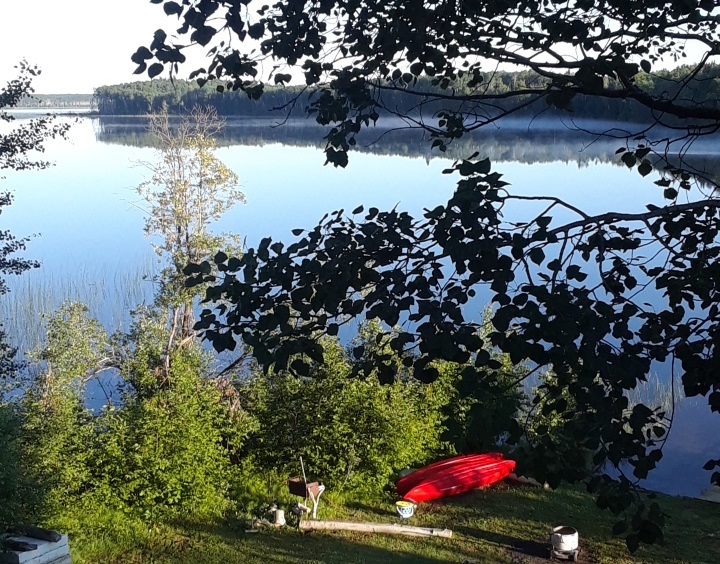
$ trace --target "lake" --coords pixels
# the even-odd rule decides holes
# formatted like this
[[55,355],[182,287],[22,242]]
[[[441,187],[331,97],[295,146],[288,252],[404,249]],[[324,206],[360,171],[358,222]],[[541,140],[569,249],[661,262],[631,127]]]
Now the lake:
[[[215,229],[240,234],[250,248],[266,237],[290,242],[292,228],[313,228],[324,213],[340,209],[351,210],[361,204],[386,209],[396,207],[416,215],[447,201],[458,178],[441,173],[452,163],[452,157],[477,152],[492,159],[494,167],[519,195],[552,194],[591,213],[606,211],[639,211],[649,203],[662,204],[662,189],[652,183],[658,178],[654,173],[644,178],[622,165],[614,154],[621,142],[572,132],[554,122],[521,122],[465,139],[450,148],[448,156],[429,151],[429,140],[402,131],[382,136],[383,131],[367,136],[361,149],[352,153],[346,170],[323,166],[322,130],[306,121],[294,121],[282,127],[273,127],[273,120],[229,120],[217,156],[239,176],[248,203],[229,210]],[[55,166],[42,171],[6,172],[0,189],[13,191],[16,201],[2,213],[3,226],[17,236],[32,236],[23,256],[38,260],[43,266],[9,282],[13,291],[1,301],[8,333],[23,351],[37,346],[42,336],[41,315],[53,310],[66,298],[83,300],[110,331],[127,326],[129,310],[153,298],[151,276],[157,261],[150,242],[143,234],[144,216],[135,188],[151,175],[143,164],[158,159],[143,118],[61,117],[74,122],[69,141],[52,141],[45,155]],[[718,420],[700,399],[680,401],[662,462],[644,486],[669,493],[695,496],[708,485],[709,473],[701,470],[706,459],[720,454],[720,434],[716,433]],[[720,144],[704,141],[694,147],[696,161],[712,172],[720,162]],[[513,219],[524,217],[533,211],[528,205],[513,208]],[[603,131],[609,124],[582,124]],[[32,116],[32,112],[21,112],[18,119]]]

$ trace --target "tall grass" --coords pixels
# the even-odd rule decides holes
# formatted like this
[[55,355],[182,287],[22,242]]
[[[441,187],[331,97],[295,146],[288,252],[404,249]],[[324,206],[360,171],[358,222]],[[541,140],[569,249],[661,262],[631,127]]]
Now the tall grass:
[[0,319],[4,325],[9,343],[16,348],[21,359],[30,351],[40,346],[45,338],[45,321],[48,315],[58,309],[63,302],[74,301],[83,303],[89,308],[91,315],[101,323],[109,333],[128,329],[131,312],[140,305],[152,303],[154,292],[153,280],[157,263],[149,258],[143,263],[139,264],[132,270],[112,270],[106,267],[94,268],[84,265],[69,273],[57,273],[45,274],[41,269],[27,273],[11,282],[11,291],[0,298]]
[[633,406],[641,403],[649,407],[658,407],[667,413],[671,413],[675,405],[685,398],[684,391],[680,378],[663,377],[654,372],[647,382],[641,383],[634,389],[629,391],[627,395],[631,406]]

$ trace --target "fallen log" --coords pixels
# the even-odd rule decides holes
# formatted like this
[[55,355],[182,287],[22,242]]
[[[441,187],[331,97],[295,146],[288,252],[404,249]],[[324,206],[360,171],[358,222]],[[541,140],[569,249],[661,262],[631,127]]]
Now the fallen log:
[[304,520],[300,522],[300,529],[307,530],[343,530],[389,534],[396,534],[420,537],[433,537],[452,538],[452,531],[448,529],[425,528],[405,525],[393,524],[363,523],[336,521],[326,521]]

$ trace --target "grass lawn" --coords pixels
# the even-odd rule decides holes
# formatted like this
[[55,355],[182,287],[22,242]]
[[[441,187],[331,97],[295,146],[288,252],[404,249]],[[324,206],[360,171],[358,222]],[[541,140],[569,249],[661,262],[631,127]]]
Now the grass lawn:
[[[149,528],[141,522],[112,512],[62,519],[53,525],[70,533],[73,563],[128,562],[268,563],[347,563],[416,562],[420,563],[461,562],[467,559],[482,562],[541,562],[532,553],[545,554],[540,543],[546,543],[551,526],[569,524],[580,530],[581,562],[720,563],[720,505],[696,500],[659,496],[659,502],[669,516],[666,526],[666,546],[641,547],[635,555],[628,555],[622,540],[613,538],[610,532],[614,519],[610,513],[596,508],[592,499],[582,488],[566,486],[554,492],[530,487],[501,485],[436,503],[420,505],[408,524],[453,529],[453,539],[407,537],[347,532],[300,532],[294,529],[263,529],[255,534],[246,534],[243,521],[197,524],[186,522]],[[319,517],[329,519],[398,523],[391,500],[354,502],[329,495],[321,504]]]

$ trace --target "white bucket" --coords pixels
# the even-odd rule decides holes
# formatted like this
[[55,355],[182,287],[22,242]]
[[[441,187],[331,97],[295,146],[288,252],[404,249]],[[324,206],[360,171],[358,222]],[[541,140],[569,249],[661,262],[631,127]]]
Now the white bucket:
[[286,524],[285,514],[284,510],[276,509],[274,513],[274,524],[277,526],[285,526]]
[[403,519],[408,519],[414,515],[414,509],[415,505],[411,502],[403,500],[396,502],[396,511],[399,517]]
[[579,543],[579,533],[575,528],[567,526],[559,526],[554,528],[550,536],[552,546],[555,551],[565,552],[569,552],[577,550]]

